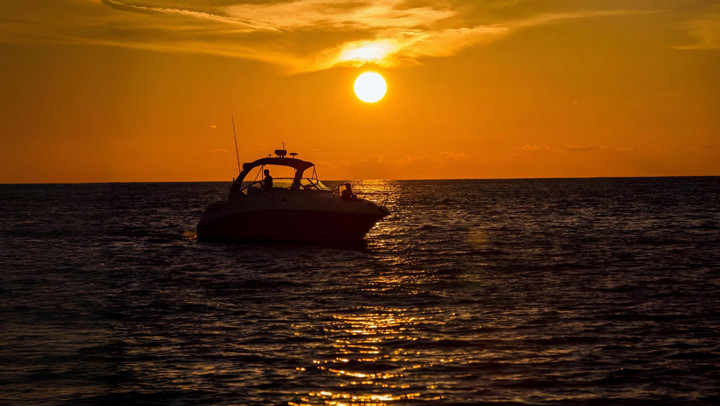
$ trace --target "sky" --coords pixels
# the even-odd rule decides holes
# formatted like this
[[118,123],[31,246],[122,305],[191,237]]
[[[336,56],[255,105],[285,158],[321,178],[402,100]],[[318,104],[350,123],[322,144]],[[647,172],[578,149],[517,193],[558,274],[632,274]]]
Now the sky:
[[[0,183],[180,181],[228,181],[238,174],[232,124],[234,119],[241,162],[263,157],[282,146],[315,163],[322,180],[389,179],[512,178],[720,175],[720,0],[365,0],[343,1],[303,0],[0,0]],[[377,103],[362,103],[353,93],[354,78],[365,71],[379,72],[387,81],[387,95]]]

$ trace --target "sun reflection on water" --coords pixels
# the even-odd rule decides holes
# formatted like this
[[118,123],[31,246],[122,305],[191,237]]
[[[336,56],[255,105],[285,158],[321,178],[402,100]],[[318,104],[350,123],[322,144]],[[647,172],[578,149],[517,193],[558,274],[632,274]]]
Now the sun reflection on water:
[[398,188],[399,186],[397,181],[381,180],[364,180],[352,182],[353,189],[364,198],[375,202],[386,207],[389,206],[393,207],[397,205],[397,201],[400,195]]
[[[442,391],[427,370],[439,364],[455,364],[454,360],[435,351],[435,343],[428,333],[456,317],[457,314],[426,306],[421,308],[399,305],[360,305],[320,316],[314,325],[295,326],[301,330],[321,328],[325,346],[317,350],[311,366],[304,367],[302,373],[316,384],[314,390],[298,393],[298,397],[292,405],[367,405],[386,406],[411,400],[433,401],[443,399]],[[370,280],[362,286],[362,294],[395,296],[394,291],[401,288],[405,293],[418,297],[432,297],[435,293],[428,292],[424,285],[435,277],[422,267],[414,267],[414,255],[404,249],[416,250],[417,245],[427,243],[411,241],[415,228],[426,226],[427,219],[418,219],[404,209],[406,203],[403,199],[417,199],[402,194],[402,185],[397,182],[381,180],[367,180],[353,183],[352,187],[361,197],[375,202],[389,209],[390,216],[376,224],[366,238],[379,267]],[[404,269],[398,274],[395,269]]]
[[[290,405],[312,405],[316,404],[358,406],[386,406],[392,402],[419,398],[428,388],[415,386],[413,376],[420,367],[427,366],[419,358],[421,351],[408,349],[418,338],[416,328],[419,324],[432,324],[441,322],[433,317],[417,315],[418,309],[407,309],[378,306],[364,306],[351,313],[334,314],[323,330],[330,343],[326,351],[313,360],[314,368],[305,368],[306,373],[322,374],[324,382],[333,382],[327,389],[312,391],[301,397],[300,402],[291,402]],[[429,400],[428,396],[424,395],[422,400]]]

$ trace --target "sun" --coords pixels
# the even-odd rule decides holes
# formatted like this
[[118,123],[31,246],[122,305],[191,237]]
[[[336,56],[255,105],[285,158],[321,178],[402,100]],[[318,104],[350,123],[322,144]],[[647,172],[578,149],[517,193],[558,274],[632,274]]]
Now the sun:
[[387,90],[387,85],[384,78],[379,74],[375,72],[365,72],[358,76],[354,84],[354,90],[357,97],[362,101],[368,103],[375,103],[383,98]]

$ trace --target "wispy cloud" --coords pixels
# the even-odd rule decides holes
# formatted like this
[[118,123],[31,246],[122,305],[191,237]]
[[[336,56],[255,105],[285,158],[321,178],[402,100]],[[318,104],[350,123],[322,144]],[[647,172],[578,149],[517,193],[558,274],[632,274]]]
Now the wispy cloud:
[[512,148],[511,150],[514,151],[520,151],[535,152],[542,151],[540,152],[548,151],[551,149],[549,146],[542,144],[543,145],[528,144],[524,144],[524,145]]
[[601,147],[585,144],[575,144],[571,145],[564,146],[567,151],[576,152],[587,152],[599,150]]
[[683,28],[688,32],[689,36],[693,39],[692,43],[676,47],[679,49],[720,49],[720,5],[716,5],[710,8],[702,15],[684,23]]
[[258,20],[243,18],[238,18],[216,14],[209,12],[191,10],[180,8],[166,7],[137,4],[116,0],[100,0],[101,3],[120,10],[162,14],[173,15],[214,22],[239,26],[241,31],[252,32],[265,30],[276,31],[280,30],[280,26]]
[[411,28],[434,23],[438,21],[455,15],[456,11],[446,8],[417,7],[407,6],[404,0],[365,1],[347,2],[329,2],[325,0],[298,0],[288,2],[232,5],[225,7],[224,11],[235,18],[269,22],[284,27],[289,30],[298,29],[364,29]]
[[459,171],[460,177],[468,175],[461,170],[469,165],[481,163],[487,161],[486,157],[462,152],[443,151],[431,154],[409,155],[395,156],[375,155],[360,157],[352,159],[317,161],[318,165],[333,173],[359,173],[367,179],[382,178],[388,173],[402,173],[411,178],[432,178],[437,175],[436,171],[448,168]]
[[[3,22],[0,7],[0,27],[6,29],[0,40],[10,41],[21,37],[48,40],[118,46],[169,52],[201,53],[258,60],[283,66],[291,72],[317,71],[338,66],[360,66],[367,64],[389,67],[420,63],[425,57],[445,57],[455,55],[467,48],[493,42],[521,29],[573,19],[617,15],[638,12],[623,10],[567,10],[563,12],[540,12],[504,15],[497,10],[517,6],[518,1],[475,4],[448,1],[432,2],[397,0],[361,0],[341,2],[329,2],[325,0],[298,0],[265,2],[197,1],[190,7],[178,0],[58,0],[52,8],[26,8],[28,23]],[[45,31],[38,34],[39,26]]]

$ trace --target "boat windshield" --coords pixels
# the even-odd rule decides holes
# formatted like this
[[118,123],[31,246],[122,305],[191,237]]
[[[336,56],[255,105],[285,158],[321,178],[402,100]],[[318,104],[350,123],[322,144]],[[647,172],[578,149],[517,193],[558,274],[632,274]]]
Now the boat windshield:
[[[318,179],[314,170],[311,172],[313,176],[300,179],[299,185],[294,185],[294,178],[287,168],[279,168],[286,170],[282,171],[277,167],[273,166],[272,173],[276,173],[280,172],[282,177],[273,177],[272,189],[276,190],[288,189],[303,190],[328,191],[332,191]],[[264,190],[262,174],[265,167],[260,167],[254,178],[256,179],[251,182],[243,182],[241,193],[248,195]]]
[[[272,190],[278,190],[287,189],[325,191],[333,191],[317,179],[305,178],[301,179],[299,186],[293,186],[294,178],[274,178]],[[244,182],[243,188],[241,191],[243,194],[248,195],[264,190],[263,183],[262,181],[247,182],[249,183]]]

